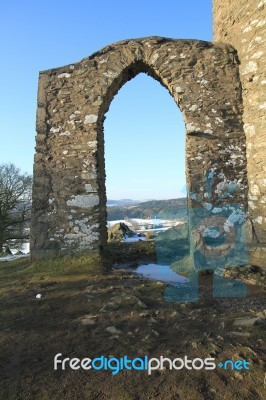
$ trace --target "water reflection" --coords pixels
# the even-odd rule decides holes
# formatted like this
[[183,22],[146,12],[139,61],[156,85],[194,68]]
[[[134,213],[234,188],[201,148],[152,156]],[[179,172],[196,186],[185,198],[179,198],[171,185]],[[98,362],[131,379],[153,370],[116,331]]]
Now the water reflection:
[[176,273],[171,269],[169,265],[151,264],[152,263],[148,264],[144,264],[139,266],[135,271],[137,273],[150,279],[164,282],[175,283],[188,283],[189,279],[183,276]]

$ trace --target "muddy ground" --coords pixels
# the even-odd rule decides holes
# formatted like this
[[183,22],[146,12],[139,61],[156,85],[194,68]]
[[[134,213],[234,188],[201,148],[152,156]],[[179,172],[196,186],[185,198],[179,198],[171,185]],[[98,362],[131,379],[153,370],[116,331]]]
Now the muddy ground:
[[[255,268],[247,267],[226,272],[227,278],[241,279],[247,283],[248,297],[235,299],[212,298],[210,291],[212,275],[205,275],[200,278],[200,300],[189,302],[166,302],[164,296],[166,284],[147,280],[134,275],[131,271],[113,270],[107,274],[79,272],[53,275],[46,272],[36,275],[25,260],[0,264],[1,304],[1,332],[0,347],[1,379],[0,398],[8,400],[62,399],[115,400],[170,399],[195,400],[242,399],[253,400],[266,398],[265,357],[265,327],[266,315],[265,292],[265,272]],[[63,357],[92,358],[103,355],[108,358],[126,356],[133,358],[146,356],[158,358],[162,355],[171,359],[187,357],[191,359],[213,357],[217,365],[228,359],[249,361],[250,370],[234,370],[217,367],[213,370],[173,370],[165,369],[153,371],[150,376],[146,371],[134,371],[124,370],[115,375],[109,370],[98,371],[88,370],[54,370],[53,361],[56,353],[62,353]],[[138,260],[134,257],[132,264],[136,265]],[[36,298],[36,294],[41,294],[41,299]]]

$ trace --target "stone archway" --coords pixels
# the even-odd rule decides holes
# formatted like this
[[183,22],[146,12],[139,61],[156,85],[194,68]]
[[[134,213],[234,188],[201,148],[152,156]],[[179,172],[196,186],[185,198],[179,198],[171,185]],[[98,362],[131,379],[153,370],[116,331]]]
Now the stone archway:
[[[205,210],[200,218],[206,218],[206,212],[217,215],[225,212],[228,203],[240,205],[243,216],[246,210],[247,183],[246,172],[245,139],[242,123],[242,100],[236,52],[231,46],[194,40],[178,40],[156,37],[139,39],[122,41],[108,46],[75,64],[46,71],[40,73],[38,99],[36,149],[34,165],[33,204],[31,226],[31,249],[32,259],[36,259],[77,253],[100,252],[105,247],[107,238],[103,122],[113,97],[124,84],[141,72],[147,73],[167,88],[182,112],[186,127],[186,173],[192,226],[200,224],[196,210]],[[233,213],[227,209],[227,216]]]

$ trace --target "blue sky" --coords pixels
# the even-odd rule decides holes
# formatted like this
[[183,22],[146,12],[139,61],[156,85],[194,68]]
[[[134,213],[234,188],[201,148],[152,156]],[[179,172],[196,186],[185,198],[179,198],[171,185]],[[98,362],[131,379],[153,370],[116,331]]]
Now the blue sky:
[[[39,71],[74,63],[109,44],[123,39],[150,36],[212,40],[212,27],[211,0],[135,0],[131,2],[119,0],[100,0],[96,1],[74,0],[37,0],[1,0],[0,5],[1,24],[0,29],[1,44],[0,83],[1,127],[0,162],[12,162],[24,171],[32,173],[35,138],[35,126],[36,104]],[[185,148],[184,141],[184,126],[181,114],[170,95],[160,84],[144,74],[140,74],[131,81],[124,85],[112,102],[105,123],[107,193],[109,198],[127,198],[142,199],[179,197],[185,184],[184,171]]]

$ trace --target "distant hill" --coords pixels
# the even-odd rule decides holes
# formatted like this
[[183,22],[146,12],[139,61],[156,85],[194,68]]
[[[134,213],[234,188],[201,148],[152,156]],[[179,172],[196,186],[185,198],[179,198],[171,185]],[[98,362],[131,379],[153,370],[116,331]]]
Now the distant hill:
[[130,206],[135,205],[140,203],[142,202],[138,200],[126,199],[113,200],[109,199],[111,200],[107,200],[107,207],[111,207],[118,206],[116,207]]
[[116,204],[114,203],[110,205],[107,201],[107,217],[108,221],[118,220],[127,218],[131,219],[134,218],[144,218],[142,219],[151,218],[172,219],[176,218],[185,219],[187,215],[187,202],[186,198],[178,198],[180,199],[160,200],[151,200],[143,202],[134,202],[132,199],[131,202],[126,205],[121,204],[117,207],[118,202],[122,202],[126,200],[115,200]]

